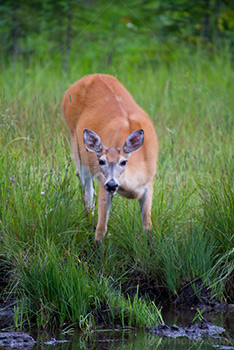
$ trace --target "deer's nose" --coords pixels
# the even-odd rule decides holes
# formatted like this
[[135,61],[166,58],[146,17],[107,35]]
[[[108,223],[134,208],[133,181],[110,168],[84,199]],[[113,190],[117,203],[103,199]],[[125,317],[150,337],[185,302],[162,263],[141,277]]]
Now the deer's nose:
[[113,180],[111,180],[105,184],[105,187],[106,191],[112,194],[115,193],[118,188],[118,184]]

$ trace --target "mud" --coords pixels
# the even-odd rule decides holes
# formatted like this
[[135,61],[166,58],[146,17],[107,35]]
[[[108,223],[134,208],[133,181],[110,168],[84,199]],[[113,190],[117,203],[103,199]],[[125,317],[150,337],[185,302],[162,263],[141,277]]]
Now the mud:
[[137,269],[128,274],[125,282],[120,285],[118,281],[114,286],[121,291],[124,295],[132,297],[138,292],[141,297],[146,297],[152,299],[156,303],[164,304],[165,303],[171,302],[169,294],[167,289],[159,285],[155,279],[151,278],[147,278],[138,267]]
[[25,333],[17,332],[0,332],[0,346],[3,346],[4,348],[11,349],[16,349],[27,350],[32,348],[36,342],[35,341],[31,336]]
[[14,325],[13,319],[14,315],[14,309],[11,307],[10,307],[6,309],[2,306],[4,304],[0,303],[0,330],[4,330]]
[[182,337],[186,337],[192,340],[197,341],[203,338],[206,338],[215,336],[224,332],[225,332],[225,329],[221,327],[213,325],[211,322],[204,321],[199,324],[194,324],[187,327],[185,327],[174,325],[170,327],[168,325],[164,324],[153,326],[150,330],[149,328],[149,332],[157,336],[164,337],[171,337],[175,338]]
[[57,344],[69,342],[68,340],[56,340],[55,338],[51,338],[49,341],[45,341],[44,344],[49,345],[57,345]]
[[222,350],[229,350],[234,349],[234,347],[230,346],[220,345],[213,345],[214,348]]
[[192,307],[200,308],[205,306],[209,306],[212,305],[212,301],[211,288],[208,286],[204,286],[202,281],[203,280],[199,279],[193,282],[192,284],[190,281],[184,281],[184,282],[179,291],[177,297],[174,301],[174,303],[178,306],[182,306],[191,308]]

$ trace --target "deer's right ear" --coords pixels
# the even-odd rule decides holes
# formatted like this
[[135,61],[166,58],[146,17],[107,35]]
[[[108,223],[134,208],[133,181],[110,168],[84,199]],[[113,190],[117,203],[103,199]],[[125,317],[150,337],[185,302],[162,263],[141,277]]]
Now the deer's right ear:
[[101,152],[103,148],[103,146],[100,138],[96,133],[91,130],[87,129],[84,129],[83,134],[83,141],[85,146],[88,150],[96,153],[97,154]]

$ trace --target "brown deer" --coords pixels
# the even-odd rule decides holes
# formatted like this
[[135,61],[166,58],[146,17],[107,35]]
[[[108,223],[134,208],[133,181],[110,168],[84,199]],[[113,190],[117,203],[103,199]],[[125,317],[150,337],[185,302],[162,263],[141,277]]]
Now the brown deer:
[[117,79],[112,76],[103,74],[95,74],[85,76],[70,87],[65,94],[63,101],[63,113],[71,135],[71,146],[76,168],[76,172],[83,188],[86,210],[94,210],[94,199],[93,176],[100,181],[98,197],[98,222],[95,234],[96,241],[102,241],[107,229],[107,224],[113,195],[117,193],[130,199],[138,199],[140,206],[143,225],[144,230],[151,230],[152,226],[151,217],[151,212],[153,189],[153,181],[156,170],[158,147],[156,134],[152,122],[148,116],[136,103],[130,94]]

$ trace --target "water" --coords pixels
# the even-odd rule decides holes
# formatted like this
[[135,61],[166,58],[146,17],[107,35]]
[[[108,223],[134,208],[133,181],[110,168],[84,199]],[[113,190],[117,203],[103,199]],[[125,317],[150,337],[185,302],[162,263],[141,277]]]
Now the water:
[[[43,341],[50,339],[50,335],[42,334],[37,337],[37,343],[32,350],[38,349],[39,350],[45,349],[64,350],[96,349],[99,350],[141,350],[156,349],[179,350],[202,349],[202,350],[227,349],[234,349],[234,309],[228,312],[210,313],[205,314],[206,319],[210,321],[214,324],[225,328],[226,332],[214,338],[203,339],[196,342],[188,339],[184,337],[175,339],[171,338],[164,338],[155,336],[142,331],[134,330],[121,331],[121,330],[98,331],[88,334],[75,333],[72,335],[60,335],[55,338],[58,339],[65,339],[70,341],[65,343],[60,343],[56,345],[45,345]],[[171,325],[175,324],[183,326],[188,326],[194,318],[196,314],[196,310],[186,311],[176,311],[171,308],[163,311],[164,320],[166,324]]]
[[161,338],[142,332],[113,332],[102,333],[96,332],[92,336],[86,336],[77,334],[70,338],[71,342],[55,345],[56,346],[43,345],[43,347],[38,344],[33,349],[49,349],[49,348],[65,350],[72,349],[76,350],[80,349],[115,350],[125,350],[129,349],[136,350],[161,349],[174,350],[203,349],[203,350],[220,349],[224,346],[232,347],[234,350],[234,340],[227,336],[220,338],[211,338],[197,342],[192,341],[185,338]]

